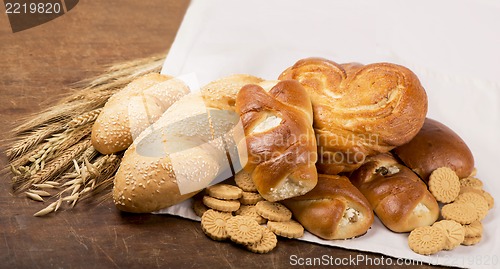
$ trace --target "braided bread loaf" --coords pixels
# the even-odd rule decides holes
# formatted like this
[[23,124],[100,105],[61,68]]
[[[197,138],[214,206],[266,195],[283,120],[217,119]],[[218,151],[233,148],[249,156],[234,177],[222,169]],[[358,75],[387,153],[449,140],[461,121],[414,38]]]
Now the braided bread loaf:
[[397,146],[404,144],[414,137],[422,126],[427,112],[427,99],[426,94],[415,74],[403,66],[387,63],[380,63],[364,65],[354,63],[341,65],[325,59],[317,58],[308,58],[299,61],[280,75],[279,79],[294,79],[299,81],[305,88],[309,94],[312,102],[314,114],[314,127],[317,138],[319,158],[317,168],[320,173],[333,174],[352,171],[361,165],[367,156],[387,152]]

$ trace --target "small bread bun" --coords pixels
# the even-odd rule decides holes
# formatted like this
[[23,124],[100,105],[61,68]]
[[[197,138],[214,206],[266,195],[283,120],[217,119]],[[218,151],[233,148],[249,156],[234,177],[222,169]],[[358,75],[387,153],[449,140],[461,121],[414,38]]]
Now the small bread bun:
[[413,139],[407,144],[397,147],[393,151],[405,165],[413,170],[424,182],[428,182],[430,176],[433,171],[441,167],[448,167],[455,171],[459,178],[466,178],[471,174],[474,168],[474,159],[470,150],[464,141],[456,133],[446,126],[438,121],[426,118],[423,127]]
[[439,218],[439,207],[437,202],[433,195],[428,191],[427,187],[418,176],[405,166],[401,164],[392,156],[388,153],[368,157],[366,162],[359,168],[351,174],[350,179],[354,186],[356,186],[367,199],[380,220],[387,228],[395,232],[408,232],[418,227],[431,225]]
[[104,154],[110,154],[122,151],[128,148],[132,143],[134,138],[138,136],[141,132],[153,123],[176,101],[189,92],[188,87],[180,80],[156,73],[150,73],[133,81],[124,88],[112,96],[108,101],[92,127],[92,143],[95,149]]
[[293,216],[310,232],[317,236],[327,240],[353,238],[364,234],[370,227],[374,220],[374,215],[372,210],[368,201],[358,189],[351,183],[347,177],[335,175],[321,175],[320,173],[316,187],[305,195],[285,200],[282,202],[293,212]]

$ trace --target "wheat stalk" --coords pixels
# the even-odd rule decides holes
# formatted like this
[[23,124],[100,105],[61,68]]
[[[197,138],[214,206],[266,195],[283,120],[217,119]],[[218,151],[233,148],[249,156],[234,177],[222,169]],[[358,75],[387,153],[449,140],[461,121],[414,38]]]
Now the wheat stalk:
[[11,164],[11,169],[16,175],[20,175],[22,179],[29,179],[29,178],[45,168],[45,164],[53,159],[61,152],[72,146],[90,133],[90,128],[80,128],[82,129],[72,130],[73,129],[66,130],[62,133],[54,134],[36,149],[28,154],[26,154],[24,158],[14,161]]
[[[109,186],[110,179],[118,169],[121,158],[116,155],[106,155],[98,157],[94,163],[90,163],[86,158],[80,167],[75,159],[74,161],[76,173],[68,173],[62,177],[70,180],[61,185],[61,187],[67,187],[57,194],[58,200],[34,214],[34,216],[44,216],[58,210],[63,201],[69,202],[71,208],[75,206],[77,202],[90,197],[96,194],[96,190],[104,190],[103,185]],[[42,197],[38,197],[36,192],[27,192],[26,194],[32,199],[39,201],[43,201]],[[68,195],[64,195],[67,193],[71,193]]]
[[74,118],[69,122],[66,125],[67,128],[71,128],[74,129],[74,128],[83,126],[89,123],[91,123],[95,121],[102,110],[102,108],[99,108],[85,113],[79,116]]
[[104,73],[94,78],[81,81],[72,85],[73,89],[67,89],[68,95],[64,97],[56,104],[27,118],[23,122],[11,128],[10,139],[2,141],[7,145],[6,153],[9,159],[9,166],[1,170],[2,174],[10,173],[12,177],[13,189],[17,192],[24,191],[28,198],[40,201],[57,199],[34,215],[41,216],[60,210],[66,200],[72,208],[78,202],[89,198],[106,199],[110,196],[109,190],[113,183],[114,176],[121,160],[121,155],[102,155],[92,147],[89,137],[92,126],[105,104],[112,95],[138,77],[151,72],[158,72],[161,68],[164,54],[156,56],[123,63],[112,66]]
[[50,179],[59,174],[73,162],[71,161],[87,148],[91,145],[90,139],[86,139],[65,150],[61,153],[59,157],[48,163],[46,167],[38,173],[31,177],[31,181],[33,184],[42,183],[47,180]]
[[62,130],[63,127],[62,124],[56,123],[55,124],[42,126],[32,131],[22,135],[19,137],[19,141],[13,144],[6,152],[6,154],[9,158],[11,160],[22,155],[30,150],[41,142],[45,139],[49,137],[53,134]]

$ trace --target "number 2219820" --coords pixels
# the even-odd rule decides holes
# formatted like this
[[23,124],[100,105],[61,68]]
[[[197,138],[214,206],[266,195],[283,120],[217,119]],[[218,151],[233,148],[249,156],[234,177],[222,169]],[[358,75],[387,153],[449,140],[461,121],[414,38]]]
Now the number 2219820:
[[24,4],[18,3],[11,3],[7,2],[9,3],[5,3],[6,14],[36,14],[34,13],[43,14],[50,14],[54,13],[56,14],[60,13],[62,9],[60,3],[22,3]]

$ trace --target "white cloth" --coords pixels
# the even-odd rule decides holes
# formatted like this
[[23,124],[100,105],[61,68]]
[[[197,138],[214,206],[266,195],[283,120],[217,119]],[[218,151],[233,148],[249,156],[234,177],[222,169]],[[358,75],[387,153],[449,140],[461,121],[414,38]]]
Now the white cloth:
[[[406,66],[417,74],[428,94],[429,104],[428,116],[444,123],[458,133],[467,143],[474,154],[479,178],[484,181],[484,188],[498,199],[500,192],[498,163],[500,148],[500,41],[500,2],[483,0],[365,1],[337,1],[325,0],[299,1],[281,0],[277,1],[261,0],[248,1],[234,0],[192,0],[191,4],[165,62],[162,72],[172,75],[194,74],[201,85],[230,74],[245,73],[275,80],[281,72],[300,58],[315,56],[327,58],[340,63],[347,62],[371,63],[376,62],[392,62]],[[500,219],[495,206],[484,221],[484,238],[478,245],[470,247],[460,246],[452,251],[444,251],[431,256],[424,256],[413,253],[407,246],[407,234],[397,234],[389,231],[377,220],[365,236],[350,240],[325,241],[307,233],[302,240],[339,247],[379,253],[399,258],[407,258],[436,264],[470,268],[498,268],[500,264]],[[197,219],[190,208],[190,200],[159,212]]]

